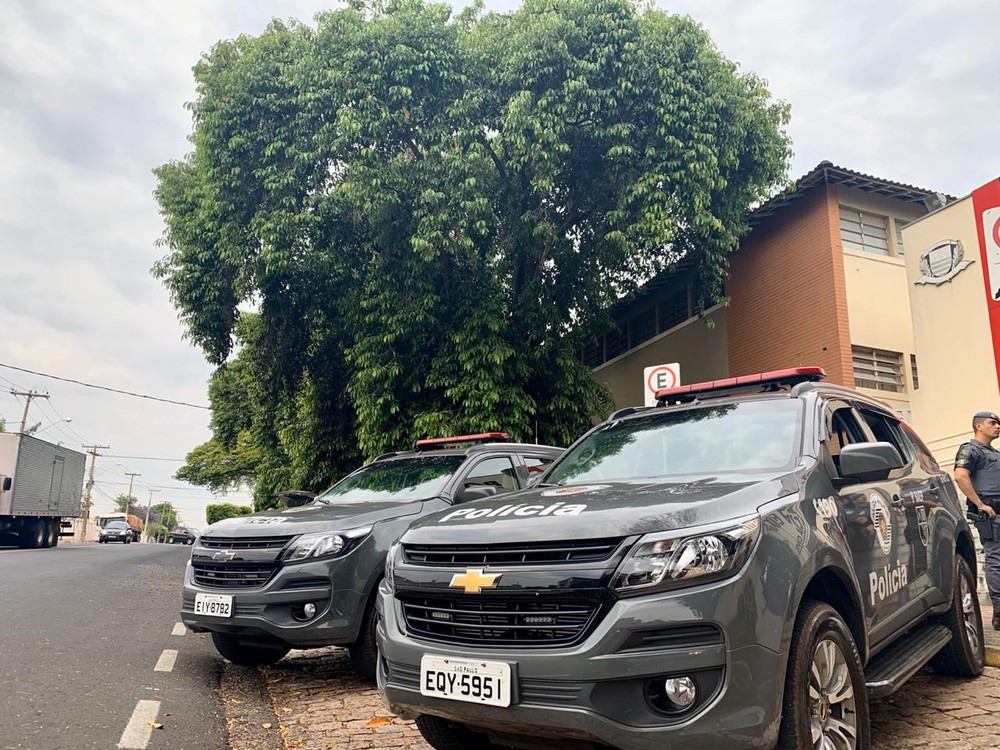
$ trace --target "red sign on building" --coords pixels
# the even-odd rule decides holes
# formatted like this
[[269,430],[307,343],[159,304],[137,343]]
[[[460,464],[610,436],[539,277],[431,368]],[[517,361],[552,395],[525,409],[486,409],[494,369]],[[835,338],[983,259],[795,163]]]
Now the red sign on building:
[[984,271],[983,275],[986,288],[987,304],[998,380],[1000,384],[1000,178],[986,184],[972,192],[973,209],[975,218]]

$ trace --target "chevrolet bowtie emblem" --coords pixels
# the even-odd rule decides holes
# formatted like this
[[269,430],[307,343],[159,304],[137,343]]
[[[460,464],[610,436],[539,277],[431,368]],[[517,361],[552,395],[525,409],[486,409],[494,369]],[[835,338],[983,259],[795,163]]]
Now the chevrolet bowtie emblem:
[[229,561],[233,560],[236,556],[236,552],[226,550],[228,551],[219,551],[214,553],[212,557],[213,560],[224,560]]
[[478,594],[485,588],[494,588],[503,574],[486,574],[483,569],[472,568],[467,570],[464,574],[454,574],[449,587],[459,587],[463,588],[465,593],[474,594]]

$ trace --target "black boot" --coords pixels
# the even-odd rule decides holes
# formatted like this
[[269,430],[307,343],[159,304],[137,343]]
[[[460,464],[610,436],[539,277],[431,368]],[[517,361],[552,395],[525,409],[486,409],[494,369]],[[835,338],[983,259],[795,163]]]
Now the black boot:
[[994,630],[1000,631],[1000,614],[994,612],[992,619],[992,626]]

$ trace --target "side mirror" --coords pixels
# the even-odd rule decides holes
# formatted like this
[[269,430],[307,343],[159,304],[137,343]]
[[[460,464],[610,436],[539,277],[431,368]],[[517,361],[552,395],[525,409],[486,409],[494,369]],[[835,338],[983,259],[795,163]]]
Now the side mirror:
[[904,467],[904,462],[897,448],[888,442],[865,443],[849,444],[841,449],[839,471],[841,476],[853,478],[862,481],[877,481],[886,479],[891,471]]
[[493,496],[497,494],[497,488],[490,485],[474,485],[470,486],[466,486],[458,490],[455,497],[455,503],[463,503]]

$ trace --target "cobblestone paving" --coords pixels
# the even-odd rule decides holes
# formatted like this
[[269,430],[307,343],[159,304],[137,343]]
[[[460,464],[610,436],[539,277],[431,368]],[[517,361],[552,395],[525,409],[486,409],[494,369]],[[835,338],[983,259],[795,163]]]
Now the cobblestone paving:
[[[355,677],[345,651],[332,648],[298,653],[265,670],[268,687],[273,698],[287,750],[431,750],[412,724],[390,715],[373,688]],[[871,703],[873,750],[910,750],[918,748],[949,750],[994,750],[1000,746],[1000,669],[988,667],[983,677],[972,681],[939,678],[923,674],[917,676],[900,691],[886,699]]]

